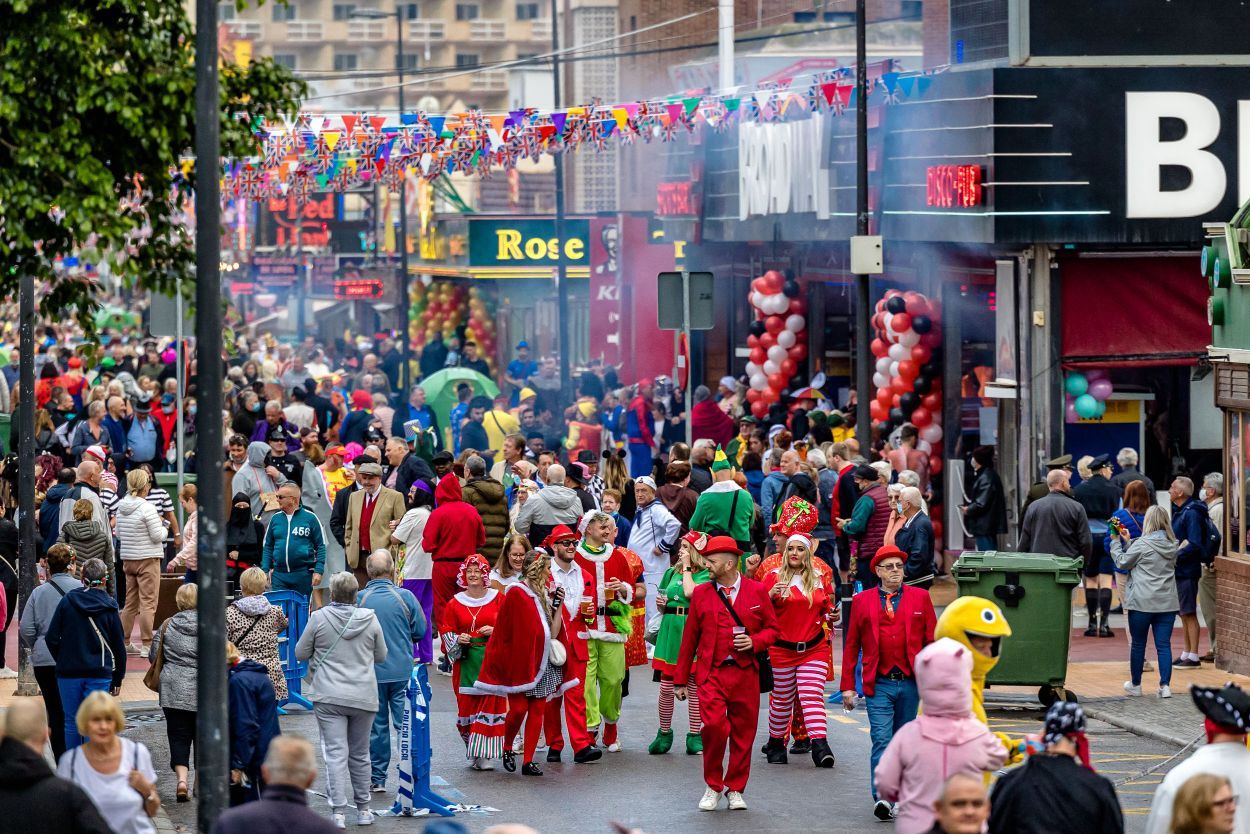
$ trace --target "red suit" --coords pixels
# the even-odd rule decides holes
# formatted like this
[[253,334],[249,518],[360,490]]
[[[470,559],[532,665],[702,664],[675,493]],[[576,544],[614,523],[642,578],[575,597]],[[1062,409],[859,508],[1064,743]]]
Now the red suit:
[[593,744],[594,740],[587,729],[585,695],[585,675],[588,658],[587,640],[576,634],[578,627],[570,613],[567,603],[563,607],[562,617],[563,625],[559,640],[567,649],[567,660],[564,668],[566,680],[576,679],[577,683],[548,702],[544,723],[544,733],[549,748],[554,751],[562,751],[565,746],[560,717],[562,703],[573,752],[580,751]]
[[456,578],[461,564],[466,557],[478,551],[485,542],[485,527],[479,514],[473,506],[463,501],[461,486],[454,473],[449,473],[440,480],[435,489],[436,508],[431,512],[424,529],[422,548],[432,556],[433,621],[437,633],[443,633],[443,609],[457,592]]
[[[777,623],[771,602],[763,585],[740,575],[738,588],[732,599],[732,606],[752,639],[753,651],[738,651],[733,648],[735,622],[718,595],[719,585],[714,581],[695,587],[673,681],[676,686],[686,686],[692,675],[698,687],[703,721],[702,736],[704,748],[703,762],[705,783],[714,790],[744,791],[749,776],[752,747],[758,726],[760,695],[756,653],[766,650],[777,638]],[[724,769],[723,759],[727,742],[729,746],[728,770]]]
[[[879,646],[880,622],[883,616],[880,591],[872,587],[853,596],[849,621],[843,640],[842,680],[839,691],[855,691],[855,668],[862,650],[862,673],[863,695],[868,696],[875,694],[875,683],[881,662]],[[917,653],[934,640],[936,616],[928,590],[903,585],[894,620],[902,623],[905,661],[909,668]]]

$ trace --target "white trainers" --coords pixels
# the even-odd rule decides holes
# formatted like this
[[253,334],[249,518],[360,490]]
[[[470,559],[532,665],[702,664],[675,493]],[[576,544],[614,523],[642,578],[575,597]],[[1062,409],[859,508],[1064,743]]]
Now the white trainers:
[[18,673],[15,671],[7,667],[0,667],[0,679],[14,679],[18,677]]
[[493,771],[495,768],[490,759],[482,757],[474,757],[472,761],[471,768],[477,771]]
[[332,824],[337,828],[342,829],[346,829],[346,819],[345,814],[340,813],[336,813],[331,815]]
[[1134,685],[1129,681],[1124,681],[1123,688],[1128,695],[1135,696],[1142,696],[1142,689],[1140,685]]
[[721,796],[720,792],[708,787],[698,804],[699,811],[712,811],[716,810]]
[[143,657],[147,654],[140,643],[131,642],[127,647],[127,655]]
[[1158,697],[1161,699],[1170,699],[1172,695],[1169,685],[1160,685],[1158,692]]
[[374,816],[371,810],[366,808],[358,810],[356,816],[356,824],[359,826],[363,826],[372,825],[374,822]]
[[726,795],[728,800],[728,809],[732,811],[737,810],[747,810],[747,804],[742,793],[737,791],[728,791]]

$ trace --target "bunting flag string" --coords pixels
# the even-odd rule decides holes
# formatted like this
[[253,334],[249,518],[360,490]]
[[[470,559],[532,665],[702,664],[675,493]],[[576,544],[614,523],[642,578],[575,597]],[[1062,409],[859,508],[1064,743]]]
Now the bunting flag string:
[[[396,192],[405,174],[430,180],[454,172],[489,177],[495,169],[512,170],[521,159],[536,161],[544,154],[559,154],[587,149],[602,153],[614,144],[669,143],[702,129],[723,131],[736,121],[776,122],[815,117],[821,113],[842,114],[857,102],[852,69],[840,68],[765,83],[758,90],[676,95],[665,98],[618,103],[595,101],[585,105],[546,111],[528,108],[493,114],[474,110],[444,116],[417,112],[386,116],[360,112],[332,115],[301,114],[283,123],[253,125],[258,154],[245,159],[228,161],[223,167],[222,194],[252,200],[291,196],[301,203],[316,191],[353,189],[378,183]],[[889,70],[890,62],[884,62],[870,80],[870,104],[892,105],[926,94],[934,76],[948,68],[905,74]]]

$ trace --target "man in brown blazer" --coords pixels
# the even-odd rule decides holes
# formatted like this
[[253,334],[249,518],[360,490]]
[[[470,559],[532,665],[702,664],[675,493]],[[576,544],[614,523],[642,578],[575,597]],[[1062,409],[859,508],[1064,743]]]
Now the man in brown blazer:
[[356,467],[356,479],[360,488],[350,495],[344,534],[347,566],[354,572],[363,587],[367,583],[366,560],[373,550],[389,546],[390,534],[396,527],[406,511],[404,500],[399,492],[382,486],[383,469],[376,463],[363,463]]

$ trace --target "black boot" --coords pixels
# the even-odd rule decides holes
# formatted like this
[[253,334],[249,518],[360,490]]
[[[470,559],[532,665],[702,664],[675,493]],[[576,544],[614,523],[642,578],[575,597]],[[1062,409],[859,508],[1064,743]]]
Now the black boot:
[[1099,592],[1100,626],[1099,631],[1099,637],[1109,638],[1115,636],[1109,625],[1109,620],[1112,597],[1112,591],[1108,588],[1101,588]]
[[1085,593],[1088,618],[1088,623],[1087,628],[1083,634],[1087,637],[1096,637],[1098,633],[1098,589],[1085,588]]
[[575,763],[588,763],[596,761],[602,758],[603,754],[601,749],[593,745],[588,745],[575,753],[573,759]]
[[811,756],[816,767],[825,768],[832,768],[835,763],[835,757],[830,748],[825,738],[811,738]]
[[774,738],[770,737],[769,742],[765,745],[763,750],[769,764],[788,764],[788,759],[784,739]]
[[810,753],[812,749],[811,743],[809,739],[795,739],[789,749],[790,753],[798,755]]
[[546,757],[546,761],[549,763],[557,763],[561,762],[561,750],[549,748]]

